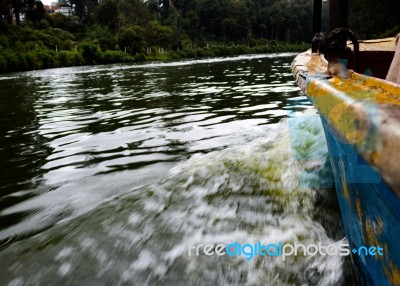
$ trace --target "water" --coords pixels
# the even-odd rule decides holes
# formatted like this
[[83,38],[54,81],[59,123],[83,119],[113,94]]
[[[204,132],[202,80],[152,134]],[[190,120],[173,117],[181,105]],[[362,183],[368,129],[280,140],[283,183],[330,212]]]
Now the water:
[[56,69],[7,75],[0,77],[1,136],[0,141],[0,239],[2,244],[0,272],[4,285],[43,285],[59,283],[77,285],[339,285],[345,282],[344,260],[338,256],[306,256],[288,257],[285,261],[276,257],[257,257],[247,262],[243,257],[189,256],[188,247],[202,243],[261,242],[341,243],[343,236],[332,183],[326,146],[322,127],[315,110],[294,84],[289,66],[294,54],[274,54],[132,66],[118,65]]

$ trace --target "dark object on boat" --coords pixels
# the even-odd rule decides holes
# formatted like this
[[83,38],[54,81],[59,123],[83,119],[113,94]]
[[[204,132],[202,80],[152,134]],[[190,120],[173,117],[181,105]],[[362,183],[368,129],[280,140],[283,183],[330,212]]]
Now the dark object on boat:
[[312,53],[317,53],[324,54],[325,58],[328,62],[328,71],[332,67],[340,63],[339,62],[349,58],[349,54],[351,53],[351,49],[347,47],[347,38],[350,38],[354,47],[354,70],[359,73],[359,45],[358,41],[354,35],[349,29],[345,28],[336,28],[327,35],[321,32],[315,35],[312,41]]

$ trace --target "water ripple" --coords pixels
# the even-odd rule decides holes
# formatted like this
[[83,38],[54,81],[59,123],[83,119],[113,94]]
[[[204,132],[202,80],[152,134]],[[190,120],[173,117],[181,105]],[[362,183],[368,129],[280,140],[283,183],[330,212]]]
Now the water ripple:
[[264,136],[268,126],[287,116],[286,98],[300,95],[300,91],[287,76],[289,63],[294,54],[270,54],[161,63],[151,63],[143,65],[116,65],[68,68],[28,72],[3,78],[0,82],[1,108],[5,115],[0,122],[0,126],[5,135],[1,140],[0,154],[3,164],[2,186],[0,196],[0,239],[36,231],[57,222],[62,218],[87,212],[112,196],[129,192],[134,188],[164,176],[172,166],[196,154],[206,153],[245,143],[255,136]]

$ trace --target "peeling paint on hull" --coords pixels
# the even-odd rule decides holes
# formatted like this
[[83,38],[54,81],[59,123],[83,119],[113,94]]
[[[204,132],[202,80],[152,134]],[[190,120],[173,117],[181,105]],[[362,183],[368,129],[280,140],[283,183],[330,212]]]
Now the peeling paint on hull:
[[382,256],[352,254],[353,267],[359,282],[365,285],[400,285],[400,251],[399,247],[400,232],[400,86],[386,81],[349,71],[344,78],[333,77],[326,74],[327,62],[319,55],[307,52],[297,56],[292,65],[292,71],[299,86],[318,110],[323,124],[330,155],[336,189],[346,235],[352,249],[362,246],[382,246],[384,251]]
[[331,159],[336,189],[346,235],[349,241],[350,249],[366,246],[379,245],[383,247],[384,256],[364,256],[352,255],[352,261],[355,266],[357,278],[365,285],[400,285],[399,267],[400,263],[400,251],[398,247],[400,235],[400,216],[400,202],[398,198],[381,178],[380,174],[363,159],[351,145],[336,139],[339,135],[331,128],[326,119],[321,118],[323,124]]

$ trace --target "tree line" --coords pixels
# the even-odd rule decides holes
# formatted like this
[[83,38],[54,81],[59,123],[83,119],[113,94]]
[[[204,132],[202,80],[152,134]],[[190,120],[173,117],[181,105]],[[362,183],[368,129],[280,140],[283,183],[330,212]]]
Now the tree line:
[[[65,16],[59,13],[53,14],[46,13],[42,2],[34,0],[0,0],[0,70],[25,69],[93,63],[140,60],[151,57],[161,59],[202,56],[222,55],[240,53],[296,50],[306,48],[300,43],[310,43],[312,36],[312,12],[313,0],[58,0],[60,4],[68,4],[74,7],[73,16]],[[349,24],[360,38],[394,34],[399,25],[399,0],[391,0],[378,4],[371,0],[350,0]],[[23,12],[25,20],[21,21],[20,16]],[[14,67],[17,61],[21,67]]]
[[151,0],[147,1],[137,0],[70,0],[66,3],[73,5],[76,18],[74,23],[66,19],[51,19],[50,15],[45,14],[42,2],[33,0],[0,0],[0,11],[3,22],[11,23],[14,16],[16,24],[20,24],[20,13],[26,13],[26,19],[30,21],[37,27],[42,27],[45,20],[52,27],[60,26],[58,22],[71,22],[60,27],[70,32],[81,32],[85,29],[102,29],[104,33],[110,33],[116,41],[123,45],[132,42],[127,48],[137,51],[145,45],[159,45],[166,48],[181,49],[184,41],[204,47],[207,41],[216,41],[226,43],[246,43],[253,46],[256,39],[272,39],[295,43],[309,40],[311,31],[311,0]]

